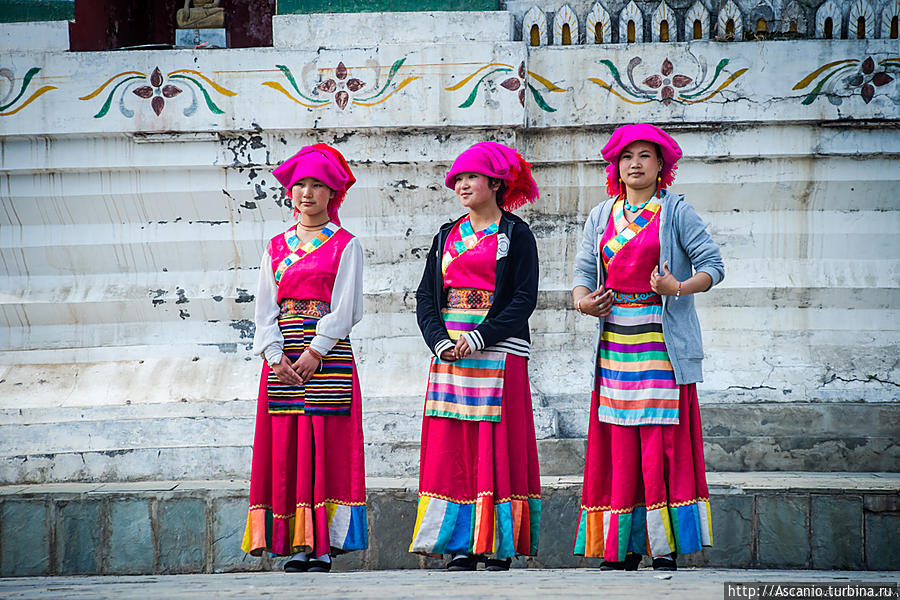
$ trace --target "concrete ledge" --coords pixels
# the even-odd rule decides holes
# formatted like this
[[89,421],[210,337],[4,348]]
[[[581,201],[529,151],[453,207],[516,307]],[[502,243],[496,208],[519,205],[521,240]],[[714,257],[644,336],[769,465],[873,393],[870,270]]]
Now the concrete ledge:
[[[266,557],[258,559],[243,554],[239,548],[246,517],[249,483],[242,480],[222,481],[171,481],[92,484],[82,483],[0,487],[0,576],[107,574],[192,573],[280,569],[280,562]],[[709,473],[715,547],[681,559],[682,565],[739,568],[890,569],[893,564],[890,552],[900,533],[900,475],[881,473]],[[440,567],[443,563],[406,552],[415,516],[417,480],[410,478],[368,478],[369,550],[337,558],[336,570]],[[579,477],[543,477],[540,554],[535,558],[516,560],[517,566],[546,568],[598,566],[599,560],[573,557],[571,550],[580,503],[581,481]]]

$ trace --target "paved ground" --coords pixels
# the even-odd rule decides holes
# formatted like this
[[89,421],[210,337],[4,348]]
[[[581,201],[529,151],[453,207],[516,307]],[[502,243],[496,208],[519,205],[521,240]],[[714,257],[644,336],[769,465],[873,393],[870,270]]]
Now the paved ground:
[[14,578],[0,580],[0,598],[11,600],[26,599],[106,599],[127,600],[148,598],[171,600],[206,598],[287,598],[420,599],[475,598],[537,600],[593,598],[611,598],[625,600],[651,599],[700,600],[725,598],[723,582],[807,582],[845,584],[851,581],[895,583],[900,579],[900,572],[799,571],[686,569],[670,574],[661,574],[646,568],[634,573],[604,572],[594,569],[541,570],[536,569],[517,569],[507,573],[451,573],[441,570],[367,571],[323,574],[246,573],[197,575]]

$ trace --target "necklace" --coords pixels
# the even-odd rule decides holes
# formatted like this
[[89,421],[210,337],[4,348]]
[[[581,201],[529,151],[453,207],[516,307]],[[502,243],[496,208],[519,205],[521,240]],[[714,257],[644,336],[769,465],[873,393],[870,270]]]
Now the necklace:
[[637,212],[642,210],[645,208],[652,198],[652,197],[637,206],[632,206],[625,197],[623,198],[624,208],[632,212]]
[[329,221],[316,225],[309,226],[305,225],[301,222],[298,222],[298,226],[305,230],[309,231],[313,231],[322,229],[326,225],[327,225]]

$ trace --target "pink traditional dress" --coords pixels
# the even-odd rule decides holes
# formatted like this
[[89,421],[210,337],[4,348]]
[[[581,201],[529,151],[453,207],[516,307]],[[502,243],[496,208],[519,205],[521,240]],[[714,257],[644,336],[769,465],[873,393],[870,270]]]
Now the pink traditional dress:
[[[537,550],[540,515],[540,481],[526,356],[490,347],[451,363],[432,357],[422,430],[418,509],[410,552],[433,554],[486,554],[502,560],[517,555],[534,555]],[[467,216],[454,227],[445,243],[441,268],[448,300],[442,314],[450,338],[455,342],[463,332],[473,330],[483,321],[493,303],[498,243],[497,224],[475,233]]]
[[628,551],[656,557],[674,553],[689,554],[711,544],[711,526],[696,384],[677,385],[663,336],[661,299],[649,286],[650,273],[657,267],[660,254],[659,229],[660,204],[651,201],[630,223],[626,220],[622,199],[616,201],[599,249],[607,273],[606,288],[615,292],[611,314],[606,318],[600,344],[588,435],[581,515],[575,542],[575,553],[620,563]]
[[263,353],[269,364],[279,361],[282,352],[294,362],[308,346],[323,355],[322,366],[304,386],[281,384],[267,362],[263,366],[260,382],[251,475],[250,508],[241,549],[258,557],[264,550],[280,556],[302,551],[318,556],[365,549],[368,545],[360,388],[349,338],[350,329],[362,316],[361,270],[363,253],[357,239],[332,221],[312,241],[301,245],[295,226],[271,240],[263,257],[256,311],[255,353]]

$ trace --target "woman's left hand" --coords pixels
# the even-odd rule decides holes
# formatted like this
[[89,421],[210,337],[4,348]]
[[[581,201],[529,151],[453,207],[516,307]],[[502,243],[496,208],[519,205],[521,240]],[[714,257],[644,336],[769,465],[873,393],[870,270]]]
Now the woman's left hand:
[[297,373],[301,378],[305,384],[309,381],[321,363],[320,359],[315,356],[307,349],[301,355],[293,364],[292,366]]
[[460,358],[465,358],[470,355],[472,351],[464,337],[460,336],[457,342],[455,347],[456,355]]
[[654,267],[650,277],[650,285],[652,290],[659,295],[675,295],[681,282],[674,277],[670,272],[668,268],[668,260],[663,263],[663,276],[659,275],[658,270]]

